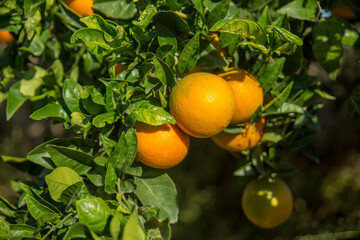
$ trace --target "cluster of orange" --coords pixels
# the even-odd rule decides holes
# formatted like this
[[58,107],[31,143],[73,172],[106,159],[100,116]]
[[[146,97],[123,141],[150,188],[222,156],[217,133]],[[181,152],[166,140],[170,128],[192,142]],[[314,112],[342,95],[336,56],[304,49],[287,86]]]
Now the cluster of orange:
[[[163,126],[152,126],[144,124],[137,124],[135,127],[137,131],[138,143],[138,148],[137,159],[146,165],[157,168],[169,168],[175,166],[185,158],[189,145],[189,135],[198,138],[210,138],[219,146],[229,151],[236,152],[240,152],[254,147],[260,141],[262,132],[265,124],[264,118],[253,126],[249,121],[252,116],[255,112],[263,103],[263,92],[261,86],[254,76],[242,69],[228,69],[227,71],[218,75],[203,72],[193,73],[186,76],[179,81],[172,90],[170,97],[170,112],[177,122],[176,126],[167,125]],[[222,131],[231,123],[235,124],[240,123],[246,124],[244,128],[239,134],[232,134]]]
[[[211,138],[219,146],[229,151],[239,152],[252,148],[260,141],[266,120],[262,119],[253,126],[249,121],[253,114],[263,103],[263,91],[259,83],[254,76],[242,69],[230,69],[218,75],[201,72],[189,74],[180,80],[173,89],[170,95],[170,112],[177,121],[177,125],[152,126],[141,123],[136,123],[135,127],[137,131],[138,147],[136,159],[146,165],[155,168],[167,168],[175,166],[185,158],[189,147],[189,135],[198,138]],[[291,191],[285,182],[279,178],[272,178],[262,177],[252,181],[246,186],[242,196],[242,207],[247,218],[256,225],[263,228],[272,228],[283,223],[290,217],[293,207],[293,199]],[[223,131],[230,123],[244,123],[245,127],[239,134],[230,134]]]

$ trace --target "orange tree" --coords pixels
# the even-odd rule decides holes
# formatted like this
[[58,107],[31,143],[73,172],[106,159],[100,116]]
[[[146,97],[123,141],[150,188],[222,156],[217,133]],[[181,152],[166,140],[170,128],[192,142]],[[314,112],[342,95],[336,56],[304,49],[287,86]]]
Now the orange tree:
[[[11,32],[2,43],[1,62],[0,103],[6,101],[6,119],[10,120],[25,102],[30,102],[31,120],[49,119],[73,133],[74,137],[49,139],[28,153],[26,157],[0,155],[3,161],[32,162],[29,172],[34,175],[35,181],[14,181],[11,186],[21,195],[15,205],[0,197],[0,238],[9,239],[171,239],[171,227],[178,219],[177,193],[175,185],[167,173],[155,174],[146,165],[163,168],[170,167],[182,161],[188,150],[189,137],[176,126],[177,118],[200,131],[207,131],[206,126],[217,126],[213,121],[235,111],[235,95],[221,93],[229,102],[218,103],[216,84],[206,84],[209,73],[220,74],[218,80],[230,68],[239,68],[255,77],[261,87],[264,98],[248,102],[254,95],[250,93],[245,102],[256,107],[245,120],[231,123],[231,116],[214,132],[206,137],[217,133],[240,139],[240,144],[247,145],[251,141],[250,147],[240,148],[241,153],[235,153],[242,166],[234,171],[235,176],[260,175],[270,183],[276,181],[284,185],[289,196],[287,185],[276,177],[284,170],[278,167],[281,150],[298,150],[318,162],[315,151],[309,144],[319,133],[320,128],[316,114],[322,105],[310,100],[316,95],[326,99],[334,98],[323,90],[316,77],[309,75],[310,62],[317,61],[328,74],[331,79],[335,79],[342,59],[343,44],[358,47],[359,34],[346,20],[321,13],[320,7],[330,10],[332,2],[311,0],[273,1],[266,5],[264,1],[152,0],[125,1],[101,0],[88,1],[2,0],[0,4],[0,30]],[[281,190],[269,185],[264,196],[270,196],[270,203],[260,199],[249,203],[264,202],[255,218],[245,209],[251,221],[263,227],[272,227],[285,221],[291,214],[292,198],[281,197]],[[194,76],[204,76],[200,83],[186,92],[180,89],[174,98],[182,98],[185,103],[176,105],[177,116],[170,115],[169,102],[172,91],[184,75],[194,78],[186,73],[200,71],[208,73]],[[277,211],[276,206],[282,206],[283,199],[288,199],[285,215]],[[360,8],[355,1],[348,1],[357,16]],[[192,93],[190,102],[183,94]],[[244,203],[245,208],[248,194],[254,194],[246,192]],[[136,157],[138,148],[143,153]],[[281,199],[275,199],[280,190]],[[270,219],[279,215],[281,219]],[[275,212],[270,218],[268,212]]]

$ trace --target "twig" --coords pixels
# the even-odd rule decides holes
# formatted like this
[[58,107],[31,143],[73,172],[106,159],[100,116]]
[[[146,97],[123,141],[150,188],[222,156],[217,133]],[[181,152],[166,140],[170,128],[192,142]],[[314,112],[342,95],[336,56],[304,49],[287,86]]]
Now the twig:
[[316,18],[316,22],[320,21],[319,20],[320,15],[322,11],[322,9],[319,1],[317,1],[318,11]]

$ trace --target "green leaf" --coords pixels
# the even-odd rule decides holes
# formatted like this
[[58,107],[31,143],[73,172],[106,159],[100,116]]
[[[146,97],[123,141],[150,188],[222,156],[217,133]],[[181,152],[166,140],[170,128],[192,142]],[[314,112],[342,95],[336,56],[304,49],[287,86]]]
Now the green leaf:
[[147,100],[143,100],[134,103],[130,105],[126,111],[126,113],[129,115],[126,117],[126,121],[130,126],[134,125],[136,121],[142,122],[147,124],[155,126],[159,126],[165,124],[175,124],[176,122],[174,118],[167,112],[162,108],[155,105],[149,101]]
[[21,82],[20,89],[20,93],[24,96],[31,97],[35,96],[36,92],[36,91],[43,83],[43,79],[46,74],[46,70],[43,69],[39,67],[35,66],[35,67],[29,70],[25,75],[22,80],[19,81]]
[[158,36],[158,42],[160,46],[161,47],[166,45],[170,45],[173,47],[166,58],[166,63],[170,65],[170,66],[174,64],[174,58],[175,54],[177,51],[177,40],[171,31],[163,25],[158,23],[157,25],[156,23],[156,29]]
[[246,42],[242,42],[237,45],[237,47],[242,46],[247,46],[252,48],[258,50],[264,54],[268,54],[269,53],[271,49],[270,48],[266,48],[264,45],[260,44],[259,44],[252,42],[244,41]]
[[225,18],[229,9],[230,0],[224,0],[217,4],[215,8],[211,10],[207,18],[207,24],[209,27],[213,26],[216,22]]
[[90,95],[93,102],[99,105],[101,105],[105,106],[105,99],[101,92],[96,88],[92,86],[86,86],[86,90]]
[[263,28],[257,23],[256,22],[249,19],[243,18],[235,18],[231,20],[225,19],[221,20],[214,24],[214,26],[209,30],[212,31],[217,31],[222,32],[239,35],[240,36],[246,37],[258,43],[263,45],[267,43],[268,42],[266,33],[265,32]]
[[345,45],[359,48],[360,46],[360,34],[358,30],[352,27],[350,23],[349,22],[345,20],[341,20],[341,24],[343,29],[344,29],[344,34],[342,37],[342,44]]
[[71,112],[81,112],[80,105],[80,101],[81,97],[82,89],[81,85],[71,80],[66,80],[63,88],[62,95],[65,102]]
[[34,15],[38,10],[40,6],[41,5],[45,3],[45,0],[40,0],[34,3],[33,1],[29,0],[25,0],[24,3],[24,8],[25,18],[28,18]]
[[89,147],[86,145],[86,141],[80,138],[64,138],[60,139],[53,139],[38,146],[31,151],[27,154],[27,159],[47,169],[53,169],[55,166],[51,159],[46,147],[48,145],[67,146],[65,147],[79,148],[83,149],[85,151],[89,151]]
[[303,41],[296,35],[292,33],[284,28],[277,27],[276,25],[271,25],[266,28],[268,30],[266,31],[274,32],[274,37],[288,43],[294,44],[300,46],[304,45],[303,44]]
[[282,14],[286,14],[290,17],[295,19],[315,22],[316,18],[317,7],[317,3],[316,0],[294,0],[277,10],[278,13]]
[[109,161],[107,165],[106,173],[105,178],[104,189],[106,193],[111,194],[116,193],[115,186],[117,180],[117,176],[115,170],[114,163]]
[[277,22],[276,25],[279,27],[286,28],[284,29],[290,30],[290,26],[289,19],[287,15],[287,14],[283,15],[282,15]]
[[[160,58],[154,57],[153,60],[155,68],[156,75],[157,75],[160,81],[163,85],[167,85],[174,86],[175,84],[175,79],[174,74],[170,67],[163,61]],[[168,46],[170,45],[165,45]]]
[[274,52],[280,56],[282,54],[291,55],[295,53],[297,48],[297,45],[288,43],[284,43],[284,44],[274,50]]
[[10,203],[9,201],[4,198],[0,196],[0,214],[7,217],[15,218],[16,216],[16,212],[17,208]]
[[181,8],[183,4],[181,0],[164,0],[162,4],[164,6],[166,6],[172,10],[175,11],[181,10]]
[[47,183],[49,190],[51,198],[56,201],[60,201],[60,199],[62,192],[70,186],[80,181],[82,181],[82,179],[73,169],[66,167],[58,167],[55,169],[49,174],[45,176],[45,182]]
[[232,125],[232,124],[230,125],[223,130],[224,132],[232,134],[236,134],[240,133],[244,130],[246,125],[244,124],[238,124]]
[[106,126],[106,124],[112,124],[116,122],[119,118],[119,115],[115,112],[108,112],[96,116],[93,120],[93,125],[98,128],[102,128]]
[[117,82],[113,81],[110,81],[106,87],[106,106],[105,104],[106,109],[108,112],[115,111],[117,107],[118,101],[119,89],[119,85]]
[[4,93],[0,92],[0,104],[7,99],[7,93]]
[[37,10],[33,16],[29,17],[25,20],[24,27],[25,30],[27,34],[27,39],[30,40],[32,39],[35,33],[37,27],[41,21],[41,14],[39,10]]
[[178,67],[180,74],[184,74],[192,70],[195,66],[198,60],[199,56],[199,50],[200,46],[199,37],[199,33],[196,33],[192,39],[188,42],[182,51],[180,55],[179,60]]
[[150,41],[151,38],[150,37],[148,34],[146,34],[144,30],[138,27],[134,26],[130,31],[135,40],[140,44],[143,42],[147,42]]
[[40,239],[39,234],[36,236],[34,236],[36,229],[32,226],[24,224],[11,224],[10,227],[10,239],[13,240],[32,239]]
[[277,143],[282,140],[282,136],[274,132],[267,132],[265,133],[264,133],[261,139],[261,142],[268,142]]
[[340,23],[336,17],[332,17],[327,19],[320,19],[320,21],[314,25],[312,34],[313,38],[313,52],[315,57],[319,62],[320,64],[329,75],[332,80],[335,80],[340,67],[341,61],[342,63],[343,47],[341,42],[342,34],[343,30]]
[[53,85],[63,86],[64,71],[62,62],[58,59],[56,59],[52,65],[47,70],[46,75],[44,78],[44,83],[50,87],[55,86]]
[[204,8],[202,2],[202,0],[191,0],[194,5],[195,9],[203,16],[204,16]]
[[114,24],[109,23],[106,21],[100,16],[96,14],[92,14],[92,15],[82,18],[80,20],[87,25],[88,28],[99,30],[104,32],[104,38],[108,41],[110,42],[117,38],[122,38],[123,34],[123,33],[119,28],[119,31],[115,25],[114,27]]
[[258,75],[258,80],[260,83],[263,89],[264,93],[268,92],[274,85],[274,84],[277,80],[282,72],[283,66],[284,68],[285,58],[283,57],[281,58],[276,58],[273,62],[267,63],[262,63],[261,67],[260,68],[256,74],[257,77]]
[[44,44],[41,40],[40,36],[37,33],[32,39],[29,46],[23,46],[19,48],[20,50],[31,53],[32,54],[37,57],[42,55],[45,49],[45,45]]
[[141,166],[136,166],[138,167],[129,167],[128,169],[124,170],[124,173],[134,176],[141,177],[143,172],[143,171]]
[[122,213],[118,211],[115,211],[115,213],[110,223],[110,232],[113,239],[114,240],[118,240],[121,230],[121,226],[124,222],[125,221],[124,217]]
[[264,113],[263,116],[278,116],[292,114],[304,114],[304,109],[301,107],[295,104],[288,103],[284,102],[275,112]]
[[94,239],[94,234],[85,223],[76,223],[70,226],[65,235],[63,239],[63,240],[80,239]]
[[275,97],[275,98],[270,101],[263,107],[263,111],[264,111],[273,105],[277,108],[281,106],[288,98],[291,92],[291,90],[293,86],[294,82],[292,80],[282,91],[282,92]]
[[78,173],[78,174],[83,175],[87,173],[91,168],[92,163],[94,158],[90,155],[79,150],[76,150],[71,148],[47,144],[46,148],[52,160],[58,168],[59,167],[68,167],[72,169]]
[[328,93],[319,89],[315,89],[314,92],[324,99],[329,100],[336,100],[336,97],[331,95]]
[[91,95],[86,91],[84,91],[82,95],[81,103],[84,108],[86,111],[87,112],[92,115],[96,115],[100,114],[100,113],[105,111],[105,107],[94,102],[92,99]]
[[109,42],[106,41],[103,31],[95,29],[78,29],[71,37],[70,42],[73,44],[77,42],[80,40],[85,43],[87,49],[91,54],[95,55],[100,54],[104,54],[114,49],[112,48],[115,48],[111,46]]
[[12,85],[7,94],[7,100],[6,117],[7,121],[9,121],[15,113],[28,99],[28,97],[24,96],[20,93],[20,87],[21,83],[20,81]]
[[145,234],[141,227],[139,225],[138,218],[136,212],[135,212],[131,214],[131,215],[125,226],[123,234],[122,239],[131,240],[145,240]]
[[22,183],[20,183],[20,187],[21,187],[23,191],[27,193],[26,197],[26,201],[27,207],[31,215],[37,220],[39,224],[41,224],[45,222],[54,220],[58,215],[60,211],[55,208],[55,207],[35,193],[31,188],[26,185]]
[[91,230],[97,233],[100,233],[104,231],[107,226],[110,216],[111,218],[112,211],[106,204],[103,199],[96,197],[98,198],[95,198],[81,199],[76,202],[76,208],[79,218],[79,222],[88,225]]
[[4,220],[4,219],[0,217],[0,239],[11,239],[9,238],[10,234],[10,224]]
[[50,118],[48,117],[60,119],[64,121],[70,121],[70,119],[68,115],[61,105],[57,104],[50,104],[52,103],[48,104],[42,108],[37,110],[30,115],[30,118],[34,120],[40,120],[46,118]]
[[190,30],[188,25],[186,21],[184,19],[179,12],[167,11],[162,11],[158,13],[153,17],[157,27],[159,23],[171,31],[173,35],[177,36],[178,35],[184,35],[188,34]]
[[[129,169],[129,168],[133,162],[134,161],[137,150],[137,141],[136,132],[134,128],[130,128],[126,133],[126,135],[123,131],[116,146],[114,150],[109,157],[109,158],[108,162],[112,164],[116,168],[123,171]],[[112,177],[108,180],[113,180],[114,177]]]
[[266,5],[258,21],[259,25],[261,25],[264,29],[267,26],[272,24],[271,15],[270,17],[269,9],[268,5]]
[[[103,167],[106,166],[107,161],[108,163],[108,158],[107,158],[103,156],[98,156],[100,157],[96,157],[94,160],[94,162],[98,165]],[[107,154],[110,155],[113,148],[114,148],[115,148],[116,144],[116,142],[112,140],[111,139],[112,143],[113,141],[114,143],[113,147],[110,152],[106,151]],[[102,140],[103,142],[103,139]],[[105,149],[105,146],[104,147]]]
[[225,63],[224,58],[219,51],[219,50],[214,47],[213,44],[209,43],[208,43],[206,48],[202,50],[199,56],[199,59],[196,65],[199,66],[205,66],[219,67],[223,67],[227,66],[226,61]]
[[[105,150],[108,155],[110,156],[111,152],[113,151],[117,144],[117,142],[104,136],[101,136],[100,139]],[[105,162],[105,160],[102,161],[106,163],[107,162],[107,158]]]
[[140,27],[141,29],[145,29],[151,22],[153,17],[157,12],[157,8],[153,5],[147,5],[145,9],[140,15],[137,21],[133,21],[133,24],[136,26]]
[[76,133],[83,134],[85,137],[91,127],[91,123],[90,116],[87,115],[79,112],[74,112],[72,113],[71,114],[71,127]]
[[166,173],[157,177],[151,178],[139,178],[135,177],[135,183],[137,187],[134,192],[139,198],[142,204],[145,205],[155,206],[160,209],[160,219],[165,221],[168,217],[171,223],[176,223],[178,219],[178,207],[176,199],[177,193],[175,185],[171,179]]
[[286,114],[291,113],[304,114],[304,109],[301,107],[297,105],[288,103],[283,103],[282,106],[276,111],[283,114],[286,113]]
[[80,193],[84,185],[85,184],[81,181],[80,181],[71,185],[64,190],[63,190],[61,194],[60,199],[62,202],[62,203],[66,205],[66,210],[68,210],[68,208],[76,199]]
[[169,44],[167,44],[160,46],[157,50],[156,48],[156,52],[155,54],[158,58],[162,59],[168,56],[168,54],[170,54],[174,47],[173,46]]
[[94,3],[94,8],[102,12],[112,18],[125,20],[133,18],[136,14],[137,10],[136,6],[133,1],[125,0],[127,1],[109,0],[96,0]]

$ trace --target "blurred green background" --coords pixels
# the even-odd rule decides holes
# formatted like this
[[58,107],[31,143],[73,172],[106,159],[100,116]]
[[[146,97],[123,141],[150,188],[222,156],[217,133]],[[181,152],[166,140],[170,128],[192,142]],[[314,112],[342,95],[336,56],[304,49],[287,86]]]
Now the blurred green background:
[[[360,52],[346,46],[341,71],[336,81],[331,81],[318,65],[312,63],[310,75],[318,76],[326,91],[337,97],[334,101],[317,99],[312,100],[325,104],[318,114],[323,131],[312,144],[318,151],[320,165],[298,152],[282,152],[280,166],[285,169],[293,168],[297,170],[282,176],[294,193],[294,211],[289,221],[278,227],[268,230],[257,228],[246,219],[241,208],[241,196],[246,183],[258,176],[237,177],[232,174],[240,165],[239,160],[232,154],[220,149],[210,139],[191,139],[191,147],[187,158],[178,166],[167,171],[173,179],[177,187],[179,209],[179,222],[173,226],[173,240],[192,239],[254,239],[258,240],[267,239],[360,239],[360,115],[354,112],[350,97],[360,82],[360,70],[359,66]],[[24,157],[26,153],[44,141],[45,137],[63,137],[70,133],[65,132],[61,125],[52,125],[50,121],[32,121],[29,117],[28,106],[24,106],[8,123],[5,119],[5,102],[0,107],[0,155],[6,155]],[[28,173],[18,170],[31,168],[31,164],[10,164],[0,163],[0,195],[14,202],[16,195],[10,188],[10,180],[32,178]],[[359,24],[355,27],[360,28]]]

